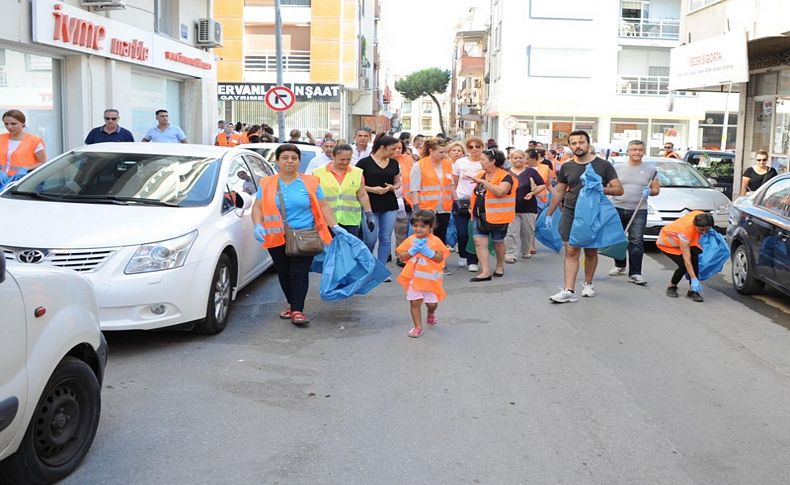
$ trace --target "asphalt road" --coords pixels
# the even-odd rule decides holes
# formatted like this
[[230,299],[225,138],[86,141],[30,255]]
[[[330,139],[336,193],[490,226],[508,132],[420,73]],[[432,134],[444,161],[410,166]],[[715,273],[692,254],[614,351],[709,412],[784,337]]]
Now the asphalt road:
[[318,301],[316,279],[306,308],[314,324],[302,330],[276,318],[283,304],[275,276],[269,272],[245,290],[235,305],[227,331],[212,338],[172,332],[111,333],[100,429],[87,459],[67,484],[467,484],[785,484],[790,482],[790,340],[788,299],[775,293],[764,299],[735,296],[722,275],[706,286],[704,305],[663,296],[670,269],[656,253],[646,259],[647,288],[604,276],[611,263],[604,260],[595,283],[598,296],[559,306],[547,302],[561,281],[561,257],[544,251],[531,261],[506,266],[507,276],[487,284],[468,284],[469,272],[456,272],[447,278],[448,299],[439,306],[440,324],[417,339],[408,338],[408,308],[401,288],[395,282],[379,288],[370,295],[335,304]]

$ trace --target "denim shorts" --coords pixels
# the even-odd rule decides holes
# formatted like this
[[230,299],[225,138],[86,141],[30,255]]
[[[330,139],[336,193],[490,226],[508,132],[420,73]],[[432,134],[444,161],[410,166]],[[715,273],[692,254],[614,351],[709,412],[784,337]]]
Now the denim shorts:
[[503,229],[493,230],[482,230],[478,225],[479,219],[475,218],[472,223],[473,229],[473,236],[490,236],[494,242],[502,242],[505,240],[507,233],[507,224],[505,224]]

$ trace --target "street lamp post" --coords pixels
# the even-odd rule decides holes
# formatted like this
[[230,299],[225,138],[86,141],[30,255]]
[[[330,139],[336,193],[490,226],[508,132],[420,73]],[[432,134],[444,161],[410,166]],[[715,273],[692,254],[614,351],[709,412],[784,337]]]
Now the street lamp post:
[[[275,32],[276,54],[276,83],[279,87],[283,85],[282,29],[281,6],[280,0],[274,0],[275,14]],[[278,135],[280,142],[285,142],[285,115],[283,111],[278,111],[277,113]]]

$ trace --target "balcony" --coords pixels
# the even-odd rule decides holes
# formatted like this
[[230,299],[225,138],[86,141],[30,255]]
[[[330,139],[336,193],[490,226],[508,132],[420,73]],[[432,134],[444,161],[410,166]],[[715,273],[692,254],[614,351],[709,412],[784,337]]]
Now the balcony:
[[465,77],[483,77],[485,73],[485,57],[464,55],[459,58],[457,71],[458,76]]
[[[669,93],[669,76],[621,76],[618,77],[616,94],[646,96],[663,96]],[[697,93],[681,91],[674,94],[684,96],[692,96]]]
[[676,19],[629,18],[621,17],[619,27],[619,37],[634,40],[656,40],[675,41],[679,40],[680,24],[680,20]]
[[[244,67],[245,71],[258,72],[276,72],[276,53],[273,51],[253,51],[246,54],[244,58]],[[310,72],[310,51],[283,51],[283,72]]]

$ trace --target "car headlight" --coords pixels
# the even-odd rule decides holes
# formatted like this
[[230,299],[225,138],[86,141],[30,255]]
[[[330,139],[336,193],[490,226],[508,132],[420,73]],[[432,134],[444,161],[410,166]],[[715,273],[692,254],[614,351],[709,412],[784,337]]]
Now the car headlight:
[[656,211],[650,203],[648,201],[647,206],[647,211],[648,215],[653,215],[657,213]]
[[728,215],[730,211],[731,206],[731,202],[727,202],[716,207],[715,213],[717,215]]
[[124,271],[125,274],[135,274],[173,269],[183,265],[191,247],[198,234],[196,230],[185,235],[164,241],[144,244],[139,247],[128,263]]

